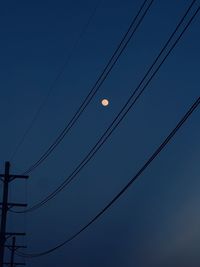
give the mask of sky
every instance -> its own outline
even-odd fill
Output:
[[[102,71],[141,5],[142,0],[97,0],[17,1],[11,0],[0,3],[0,117],[1,121],[0,156],[0,171],[4,173],[4,161],[10,161],[12,174],[20,174],[39,158],[44,151],[49,147],[74,114]],[[199,119],[200,111],[196,110],[174,138],[143,174],[109,210],[91,226],[76,238],[55,252],[39,258],[26,259],[27,267],[51,267],[60,265],[82,267],[102,266],[147,267],[197,267],[200,263],[199,246],[200,248],[200,213],[199,209],[200,197],[200,169],[199,160],[200,144],[199,140],[200,128]],[[70,185],[45,206],[27,214],[8,214],[7,230],[26,232],[26,238],[17,238],[17,243],[27,245],[27,253],[41,252],[55,246],[68,238],[93,218],[121,189],[133,176],[174,127],[193,102],[199,96],[200,26],[200,13],[195,19],[140,99],[112,135],[95,156]],[[72,129],[48,159],[31,173],[28,180],[15,180],[10,186],[9,201],[27,202],[29,206],[41,200],[55,189],[74,169],[108,127],[140,81],[191,2],[187,0],[177,1],[155,0],[141,25],[103,85]],[[100,102],[104,98],[110,99],[109,107],[103,107]],[[39,115],[32,125],[31,122],[40,108]],[[22,143],[22,138],[27,131],[26,137]],[[16,261],[24,260],[16,256]],[[5,257],[9,260],[9,251]],[[200,4],[197,0],[196,7]]]

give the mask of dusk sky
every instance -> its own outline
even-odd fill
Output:
[[[4,161],[10,161],[12,174],[21,174],[37,161],[54,141],[73,116],[93,86],[114,52],[142,4],[142,0],[82,0],[16,1],[1,1],[0,8],[0,117],[1,121],[0,156],[0,172],[4,173]],[[83,232],[70,242],[53,252],[46,255],[25,260],[28,267],[52,267],[59,266],[82,267],[200,267],[200,140],[200,111],[197,109],[160,154],[135,182],[102,216]],[[200,94],[199,85],[200,39],[200,11],[147,88],[113,133],[95,155],[66,188],[44,206],[31,212],[19,214],[8,212],[7,231],[27,232],[25,238],[17,237],[17,244],[27,245],[26,253],[40,253],[58,245],[80,230],[85,225],[103,208],[109,203],[137,172],[174,127]],[[80,117],[62,141],[45,161],[29,174],[29,180],[16,180],[10,185],[9,198],[11,202],[27,203],[29,207],[41,201],[60,185],[74,170],[102,135],[125,104],[172,33],[192,1],[154,0],[146,15],[113,69]],[[200,0],[195,2],[189,14],[187,22],[200,5]],[[100,103],[103,98],[109,99],[109,105],[105,107]],[[24,261],[22,257],[16,256],[16,261]],[[5,256],[9,260],[9,250]]]

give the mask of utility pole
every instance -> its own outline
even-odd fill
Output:
[[[16,179],[26,179],[29,177],[26,175],[14,175],[10,174],[10,164],[9,162],[5,162],[5,169],[4,174],[0,174],[0,177],[3,183],[3,198],[1,203],[0,204],[1,208],[2,207],[1,217],[0,236],[0,267],[3,267],[4,264],[8,264],[9,263],[4,263],[4,259],[5,243],[8,237],[9,238],[11,236],[21,235],[25,235],[25,233],[6,232],[7,213],[11,207],[15,207],[13,206],[20,207],[24,207],[28,206],[25,204],[13,203],[9,203],[8,201],[9,183]]]
[[[22,266],[24,265],[25,267],[25,263],[17,262],[14,261],[15,251],[19,248],[26,248],[26,246],[17,246],[16,243],[16,239],[15,235],[12,239],[12,245],[6,246],[5,247],[9,249],[11,251],[10,262],[4,262],[4,266],[5,265],[12,267],[21,265]]]
[[[15,235],[12,239],[12,245],[11,256],[10,263],[10,267],[14,267],[14,260],[15,250],[16,242],[16,238]]]

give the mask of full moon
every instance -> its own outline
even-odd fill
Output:
[[[103,99],[101,102],[103,106],[108,106],[109,104],[109,100],[107,99]]]

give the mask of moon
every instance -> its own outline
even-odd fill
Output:
[[[104,106],[108,106],[109,104],[109,100],[107,99],[102,99],[101,104]]]

